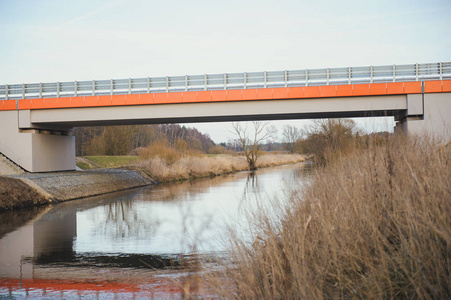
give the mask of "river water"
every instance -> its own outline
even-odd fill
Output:
[[[226,256],[229,228],[242,233],[245,239],[249,215],[285,199],[290,190],[301,188],[308,179],[312,169],[310,164],[297,164],[258,170],[254,175],[243,172],[212,178],[158,185],[27,210],[0,214],[0,299],[40,299],[44,298],[71,299],[101,299],[178,298],[182,291],[181,280],[186,274],[182,262],[193,256],[207,258]]]

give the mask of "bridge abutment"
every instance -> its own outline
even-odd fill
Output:
[[[49,129],[26,127],[26,112],[14,110],[12,111],[0,111],[0,141],[0,151],[4,155],[29,172],[47,172],[58,171],[75,170],[75,137],[70,135],[68,129],[60,130],[53,128]]]
[[[419,135],[431,137],[441,140],[447,141],[451,140],[451,93],[431,93],[427,94],[421,94],[407,95],[407,104],[408,110],[405,116],[401,117],[397,125],[397,129],[401,128],[403,132],[409,135]]]

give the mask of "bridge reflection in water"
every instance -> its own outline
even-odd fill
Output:
[[[228,218],[239,226],[246,227],[245,214],[246,208],[259,207],[268,199],[280,196],[293,185],[298,185],[310,169],[303,165],[296,165],[259,170],[256,177],[249,177],[247,172],[207,179],[156,186],[69,202],[25,211],[3,213],[0,217],[0,294],[14,297],[74,298],[86,296],[103,298],[118,295],[122,298],[157,298],[182,294],[183,287],[181,283],[188,274],[179,258],[192,255],[192,251],[197,250],[195,257],[204,260],[223,255],[225,248],[221,242],[224,237],[223,219]]]

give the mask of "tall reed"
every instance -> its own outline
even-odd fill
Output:
[[[283,209],[279,220],[274,220],[267,214],[259,215],[250,231],[255,233],[251,244],[235,236],[232,240],[230,255],[233,263],[224,266],[224,270],[208,280],[208,287],[221,298],[250,299],[345,299],[349,298],[368,299],[394,298],[398,299],[451,299],[451,147],[419,138],[406,139],[391,140],[383,147],[370,147],[318,170],[307,187],[292,193]]]

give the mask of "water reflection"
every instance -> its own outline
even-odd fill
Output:
[[[224,242],[227,238],[226,226],[237,227],[246,225],[246,209],[259,209],[270,199],[282,197],[286,191],[306,181],[312,168],[307,164],[258,170],[254,175],[244,172],[214,178],[160,185],[69,202],[24,212],[8,212],[0,215],[0,290],[7,280],[17,279],[21,282],[26,279],[46,279],[71,280],[75,278],[82,280],[103,280],[107,273],[110,279],[116,269],[128,270],[131,281],[135,284],[136,272],[153,272],[151,277],[157,273],[179,267],[181,256],[194,252],[208,256],[225,250]],[[103,271],[92,274],[91,268],[97,268]]]

